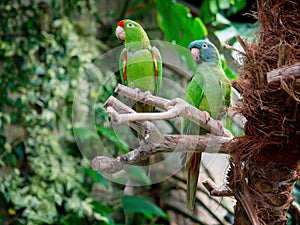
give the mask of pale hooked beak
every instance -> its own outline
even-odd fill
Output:
[[[190,53],[191,51],[191,55],[194,60],[197,60],[199,57],[200,50],[197,48],[191,48]]]
[[[123,27],[119,26],[117,26],[115,33],[116,37],[121,40],[125,41],[126,37],[125,31]]]

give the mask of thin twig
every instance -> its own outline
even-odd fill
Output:
[[[202,183],[204,186],[209,192],[211,196],[221,197],[225,197],[225,196],[229,197],[233,196],[233,194],[231,190],[223,188],[218,187],[210,178],[206,179],[207,180],[202,181]]]
[[[163,66],[174,72],[184,78],[184,79],[188,81],[189,80],[192,78],[192,75],[187,73],[187,72],[184,71],[179,68],[177,64],[177,66],[172,64],[166,63],[163,62]]]
[[[230,50],[235,51],[242,55],[246,56],[245,52],[242,51],[237,49],[238,48],[235,48],[232,46],[225,43],[224,46],[226,48]]]
[[[209,193],[203,189],[198,186],[197,187],[197,192],[201,192],[201,196],[203,194],[205,195],[211,200],[222,207],[225,210],[229,212],[230,212],[230,209],[222,203],[223,202],[218,200]],[[171,177],[173,178],[177,181],[179,181],[179,187],[176,188],[179,188],[186,192],[187,187],[186,186],[187,181],[186,178],[184,178],[177,173],[177,174],[175,174]],[[229,194],[225,196],[230,196]],[[217,196],[215,197],[219,197],[221,196]],[[202,181],[203,182],[206,180]]]

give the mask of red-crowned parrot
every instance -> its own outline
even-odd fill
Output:
[[[218,120],[226,113],[226,108],[230,105],[231,97],[231,85],[222,68],[219,52],[211,42],[204,40],[197,40],[190,43],[188,47],[191,53],[191,54],[197,65],[197,69],[187,88],[186,95],[186,101],[200,110],[205,112],[206,121],[208,122],[211,117]],[[187,184],[187,208],[193,209],[194,207],[201,159],[201,153],[194,152],[187,154],[186,162]],[[202,135],[208,132],[206,130],[189,121],[185,120],[185,129],[188,134],[198,134]]]
[[[137,88],[144,92],[149,90],[153,95],[158,95],[160,91],[162,80],[162,61],[160,53],[156,47],[152,47],[150,43],[149,39],[146,33],[142,27],[137,22],[127,19],[118,22],[117,27],[115,33],[118,39],[123,40],[125,47],[122,52],[119,59],[119,67],[121,78],[123,84],[132,88]],[[152,112],[153,108],[138,101],[135,106],[135,110],[138,112]]]
[[[115,33],[118,39],[123,40],[125,47],[121,53],[119,60],[119,67],[121,78],[123,84],[132,88],[137,88],[142,91],[146,92],[150,92],[154,95],[158,95],[160,91],[162,82],[162,59],[159,50],[151,45],[148,37],[141,25],[134,21],[127,19],[118,22]],[[154,108],[141,102],[136,102],[133,107],[136,112],[153,112]],[[148,159],[140,163],[145,166],[149,165],[150,159]],[[139,134],[137,138],[141,139],[146,138]],[[149,167],[147,170],[148,176],[150,172]]]

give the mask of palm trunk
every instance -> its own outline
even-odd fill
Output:
[[[243,97],[239,104],[239,110],[247,119],[244,136],[236,139],[232,147],[235,156],[231,160],[231,168],[228,174],[228,182],[237,200],[235,208],[235,224],[269,224],[287,224],[286,214],[293,201],[292,190],[296,181],[299,177],[297,170],[300,160],[300,64],[295,64],[300,62],[300,2],[296,0],[269,0],[257,2],[257,15],[260,26],[257,43],[246,43],[240,40],[245,51],[244,62],[240,79],[233,82],[233,86],[240,91]]]

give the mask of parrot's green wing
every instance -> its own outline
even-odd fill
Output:
[[[142,70],[133,71],[133,69],[132,65],[138,66],[142,64],[138,61],[137,64],[133,64],[131,60],[130,66],[131,65],[130,73],[126,70],[128,70],[128,61],[127,52],[126,48],[123,49],[120,55],[119,60],[119,68],[122,84],[127,85],[129,77],[131,81],[136,82],[134,81],[142,78],[135,78],[136,76],[140,76],[140,74],[147,73],[149,72],[147,71],[153,70],[153,91],[152,94],[157,95],[159,94],[161,88],[162,80],[162,72],[163,68],[162,63],[162,59],[159,50],[155,47],[150,47],[152,48],[148,49],[148,54],[150,53],[152,64],[149,64],[149,61],[145,60],[144,62],[145,66],[140,68]],[[142,83],[146,81],[148,82],[152,81],[152,80],[148,80],[145,76],[145,80],[141,80],[140,83]],[[150,84],[148,83],[144,83],[146,87]],[[142,50],[139,52],[141,52],[146,50]],[[145,52],[141,54],[145,54],[147,52]],[[142,86],[138,88],[143,88]]]
[[[200,103],[203,97],[204,93],[205,84],[204,79],[202,76],[193,76],[187,88],[186,95],[186,102],[196,107],[197,108],[199,108]],[[184,119],[184,133],[187,134],[199,134],[199,126],[195,124],[189,120],[188,119]]]
[[[126,78],[127,80],[126,74],[127,76],[126,72],[126,68],[127,52],[125,48],[124,48],[121,53],[119,59],[119,68],[121,79],[123,85],[126,85]]]
[[[187,88],[186,95],[186,101],[197,108],[199,108],[200,103],[202,99],[204,93],[205,83],[203,76],[193,76]]]
[[[156,47],[152,47],[152,54],[153,62],[155,73],[155,92],[152,94],[156,95],[160,92],[161,88],[162,80],[162,60],[161,55],[159,51]]]

